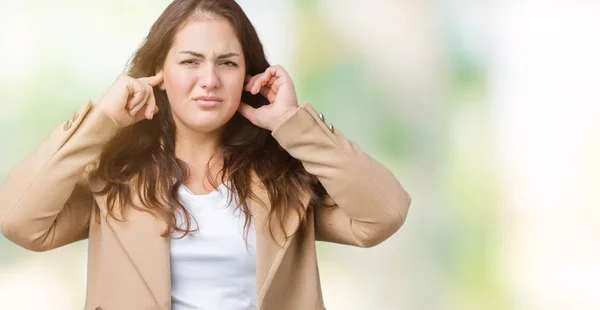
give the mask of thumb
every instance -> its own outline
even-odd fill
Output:
[[[253,124],[258,126],[257,123],[257,109],[243,102],[240,102],[240,104],[238,108],[238,112],[244,116],[246,118]]]
[[[128,91],[128,98],[126,103],[126,107],[134,107],[136,106],[143,101],[144,97],[145,97],[144,90],[140,84],[136,82],[129,81],[126,86]]]

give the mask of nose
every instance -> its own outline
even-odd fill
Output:
[[[198,79],[200,86],[204,89],[209,90],[214,89],[219,87],[220,83],[219,77],[216,71],[216,67],[215,66],[211,64],[203,67],[205,68],[201,68],[199,74],[199,79]]]

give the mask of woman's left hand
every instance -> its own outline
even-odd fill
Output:
[[[264,72],[251,77],[243,89],[255,95],[260,92],[271,103],[256,109],[241,101],[238,111],[251,122],[257,126],[272,131],[291,116],[298,107],[298,101],[293,82],[287,73],[280,65],[276,65],[270,67]]]

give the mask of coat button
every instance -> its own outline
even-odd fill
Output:
[[[69,119],[69,121],[67,121],[64,123],[63,130],[67,131],[68,130],[71,128],[72,123]]]
[[[333,124],[329,124],[328,127],[331,133],[334,133],[334,129]]]
[[[71,121],[74,122],[78,119],[79,115],[77,112],[74,112],[72,116]]]
[[[325,122],[325,119],[323,114],[321,113],[319,113],[318,116],[322,122]]]

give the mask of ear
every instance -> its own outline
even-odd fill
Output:
[[[163,75],[163,81],[158,85],[159,89],[165,91],[163,90],[167,90],[166,89],[164,81],[164,74]],[[156,75],[160,73],[164,73],[163,70],[162,68],[156,71]]]

